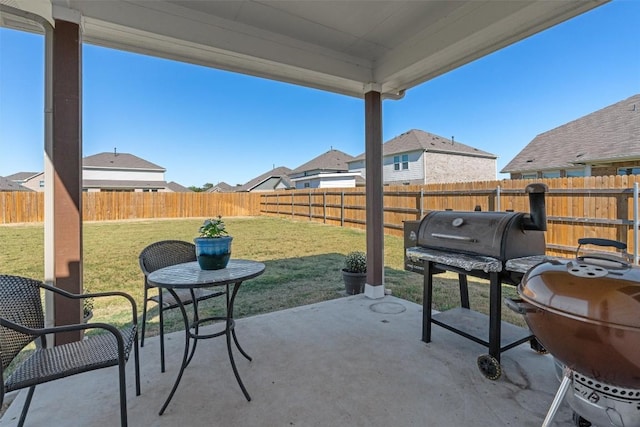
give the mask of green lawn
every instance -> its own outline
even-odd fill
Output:
[[[312,222],[296,222],[286,219],[267,217],[234,218],[225,218],[228,231],[233,237],[232,257],[256,260],[266,263],[266,270],[264,274],[243,284],[236,300],[235,317],[244,317],[327,300],[344,296],[340,269],[345,253],[355,250],[365,251],[365,233],[359,230],[329,226]],[[180,220],[156,220],[85,223],[83,243],[84,257],[84,286],[92,292],[118,289],[130,293],[137,300],[140,313],[142,308],[143,282],[137,256],[145,246],[155,241],[167,239],[193,240],[201,223],[201,218]],[[0,239],[3,248],[0,254],[0,273],[22,275],[39,279],[43,279],[43,225],[0,226]],[[385,285],[395,296],[419,303],[422,303],[422,275],[403,271],[403,241],[401,237],[385,236]],[[437,277],[434,293],[434,308],[441,310],[458,306],[457,275],[447,273]],[[125,308],[117,299],[95,300],[94,321],[109,321],[119,323],[126,321]],[[470,295],[472,308],[487,313],[489,291],[487,282],[470,278]],[[175,309],[173,314],[165,317],[169,331],[181,328]],[[222,309],[214,299],[201,305],[209,316]],[[150,334],[157,333],[157,308],[152,304]],[[503,309],[505,320],[523,325],[522,317]],[[503,286],[504,295],[516,295],[515,289],[510,286]]]

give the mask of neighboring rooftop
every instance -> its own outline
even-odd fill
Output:
[[[183,186],[180,184],[173,181],[166,183],[166,188],[167,188],[174,192],[192,192],[192,190],[188,188]]]
[[[278,185],[282,185],[288,189],[291,185],[288,176],[291,172],[290,168],[283,166],[273,168],[273,169],[249,181],[241,186],[233,188],[231,191],[250,191],[259,188],[263,190],[274,190]]]
[[[385,156],[419,150],[442,153],[447,153],[489,158],[495,159],[497,156],[491,153],[483,151],[456,141],[454,138],[446,138],[431,133],[416,129],[412,129],[388,141],[383,144],[383,155]],[[360,160],[365,159],[365,154],[363,153],[352,160]]]
[[[12,181],[18,182],[21,183],[43,172],[19,172],[11,175],[4,177]]]
[[[106,168],[129,169],[151,169],[164,172],[167,170],[162,167],[143,159],[131,154],[126,153],[108,152],[101,153],[86,157],[83,158],[83,168]]]
[[[8,178],[9,177],[0,177],[0,191],[33,191],[21,185],[13,180]]]
[[[619,161],[630,159],[640,159],[640,94],[636,94],[624,100],[538,135],[502,169],[501,173],[569,168],[588,163]]]
[[[293,175],[311,171],[326,172],[339,172],[341,171],[348,172],[348,167],[347,163],[355,159],[354,157],[339,150],[331,149],[325,153],[296,168],[289,173],[289,177]]]

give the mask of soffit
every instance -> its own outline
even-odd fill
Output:
[[[359,97],[370,90],[379,90],[388,98],[401,97],[405,90],[607,2],[598,0],[530,1],[463,0],[459,1],[266,1],[239,0],[235,1],[61,0],[36,0],[40,6],[50,4],[51,10],[47,19],[81,16],[84,41],[98,45],[238,72]],[[30,3],[23,0],[0,0],[20,7]]]

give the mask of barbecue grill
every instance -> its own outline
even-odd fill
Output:
[[[494,380],[501,376],[500,353],[527,341],[539,352],[545,351],[529,330],[501,321],[501,283],[517,285],[527,268],[507,269],[507,263],[512,261],[517,265],[532,265],[544,260],[545,246],[544,232],[546,228],[545,195],[548,186],[541,184],[531,184],[524,189],[529,196],[530,213],[511,212],[449,211],[432,211],[418,223],[405,223],[405,269],[424,274],[423,317],[422,341],[431,342],[431,323],[436,324],[488,347],[489,353],[478,357],[478,367],[487,378]],[[459,273],[461,306],[436,314],[431,314],[433,276],[446,271]],[[470,309],[466,280],[466,276],[481,277],[490,281],[490,312],[488,317]]]
[[[521,299],[507,299],[507,305],[524,316],[531,329],[554,357],[562,382],[543,426],[549,425],[565,395],[575,413],[574,420],[578,426],[589,426],[592,421],[600,426],[608,425],[618,427],[640,426],[640,268],[632,266],[623,258],[600,254],[579,256],[581,245],[590,244],[627,249],[624,243],[603,239],[580,239],[576,259],[554,260],[540,263],[527,272],[517,289]]]

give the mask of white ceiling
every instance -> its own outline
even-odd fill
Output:
[[[485,1],[481,0],[447,1],[310,1],[280,1],[126,0],[0,0],[0,4],[37,13],[53,23],[55,18],[82,22],[84,42],[243,73],[359,97],[369,90],[379,90],[388,98],[399,98],[407,89],[607,2],[599,0]],[[0,20],[0,25],[25,28],[5,13]]]

